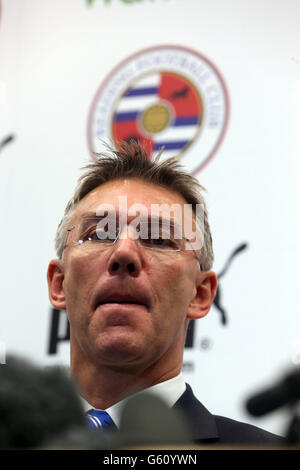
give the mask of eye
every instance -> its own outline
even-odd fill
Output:
[[[110,231],[102,229],[97,228],[97,226],[93,226],[95,227],[90,228],[83,233],[80,238],[83,242],[88,242],[103,243],[108,242],[115,241],[117,237],[117,234],[115,230],[114,231]]]
[[[175,251],[180,249],[176,241],[170,238],[151,238],[147,239],[140,239],[140,242],[143,246],[151,248],[157,248],[163,250],[170,250]]]

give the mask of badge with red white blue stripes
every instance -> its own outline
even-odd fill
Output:
[[[177,46],[163,46],[142,51],[122,62],[107,78],[97,91],[91,107],[88,123],[88,137],[91,154],[103,150],[103,142],[112,140],[116,146],[121,141],[139,140],[151,155],[163,148],[163,158],[174,156],[180,158],[189,171],[194,174],[201,170],[215,153],[224,136],[228,121],[228,95],[223,79],[213,64],[197,52]]]

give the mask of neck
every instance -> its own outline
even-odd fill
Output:
[[[71,354],[71,372],[79,388],[79,391],[83,398],[93,407],[99,409],[106,409],[127,397],[139,391],[170,379],[176,376],[180,373],[182,365],[182,359],[176,363],[172,362],[171,366],[163,370],[160,363],[154,364],[145,368],[135,368],[127,369],[115,368],[101,364],[96,364],[88,360],[84,356],[79,359],[77,354]]]

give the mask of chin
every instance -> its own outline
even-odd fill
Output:
[[[98,343],[98,352],[97,356],[106,363],[120,365],[137,361],[139,358],[143,358],[145,356],[146,348],[146,344],[144,338],[137,338],[137,335],[130,334],[124,332],[116,334],[106,336],[106,338],[99,338]]]

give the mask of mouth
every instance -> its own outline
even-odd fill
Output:
[[[116,300],[112,301],[103,302],[98,306],[107,306],[112,305],[110,306],[127,307],[137,307],[135,306],[141,307],[145,307],[145,305],[140,303],[135,302],[123,301],[119,301]]]
[[[145,305],[138,302],[128,301],[112,300],[110,301],[105,301],[101,303],[104,304],[109,304],[113,303],[124,304],[130,304],[143,305]]]
[[[145,307],[147,307],[147,303],[145,299],[141,296],[136,296],[120,294],[112,294],[112,295],[101,297],[101,296],[97,299],[96,304],[96,308],[97,308],[102,305],[116,304],[119,305],[135,305]]]

